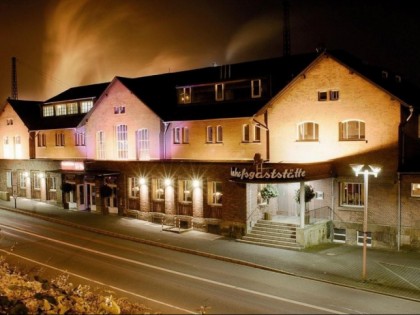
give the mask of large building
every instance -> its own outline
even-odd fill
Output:
[[[368,245],[375,247],[399,248],[403,246],[420,247],[420,151],[419,104],[415,88],[399,76],[380,68],[367,65],[343,51],[325,51],[321,53],[306,54],[136,78],[115,77],[111,82],[72,88],[46,101],[6,100],[0,118],[0,136],[4,139],[0,151],[0,197],[25,197],[58,204],[69,209],[107,214],[128,215],[180,230],[196,229],[245,239],[259,220],[274,221],[279,217],[297,221],[296,242],[302,247],[329,241],[341,242],[355,245],[361,243],[365,210],[368,209]],[[351,166],[356,164],[382,168],[377,177],[370,177],[367,188],[362,175],[357,177]]]

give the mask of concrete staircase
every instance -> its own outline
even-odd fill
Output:
[[[259,220],[254,226],[250,232],[237,241],[247,243],[258,245],[280,248],[287,249],[301,250],[303,247],[296,242],[296,228],[298,225],[288,223],[284,223],[267,220]]]

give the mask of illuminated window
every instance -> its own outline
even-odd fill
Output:
[[[125,112],[125,106],[121,105],[117,106],[114,106],[114,114],[124,114]]]
[[[10,171],[6,171],[6,187],[8,188],[12,188],[12,172]]]
[[[90,111],[90,110],[93,106],[93,101],[82,101],[81,104],[81,113],[86,113]]]
[[[420,184],[418,183],[412,183],[411,186],[411,196],[414,197],[420,197]]]
[[[261,130],[260,126],[256,125],[254,125],[254,142],[261,142]]]
[[[192,202],[192,181],[190,180],[179,180],[179,201],[184,202]]]
[[[363,245],[364,239],[364,232],[362,231],[357,231],[357,245]],[[366,232],[366,243],[368,247],[371,247],[372,245],[372,233],[370,232]]]
[[[39,133],[37,136],[37,146],[40,147],[46,147],[46,134],[44,133]]]
[[[149,133],[148,129],[145,128],[137,130],[136,134],[137,148],[137,159],[140,160],[149,160],[150,158],[150,148],[149,137]]]
[[[211,126],[207,126],[206,131],[206,142],[209,143],[213,143],[213,127]]]
[[[54,116],[54,109],[53,105],[49,105],[47,106],[43,106],[43,117],[47,117]]]
[[[67,106],[67,114],[71,115],[72,114],[78,114],[78,104],[75,102],[71,103],[68,103]]]
[[[363,121],[355,120],[347,120],[349,121],[344,121],[339,123],[339,138],[341,141],[354,140],[364,140],[365,138],[365,124]]]
[[[56,116],[60,116],[68,114],[67,113],[67,108],[66,104],[57,104],[59,105],[55,105],[55,110]]]
[[[319,139],[319,126],[317,123],[311,122],[304,122],[298,125],[298,141],[318,141]]]
[[[10,118],[6,120],[8,126],[9,125],[13,125],[13,119]]]
[[[218,125],[216,128],[216,142],[218,143],[222,143],[223,141],[223,130],[222,126]]]
[[[184,104],[191,103],[191,87],[182,87],[184,88],[180,88],[177,90],[178,96],[178,103],[180,104]]]
[[[216,181],[211,181],[209,182],[208,183],[208,203],[210,204],[221,205],[222,203],[222,195],[223,197],[222,188],[222,182]]]
[[[156,200],[164,200],[165,198],[165,187],[164,180],[162,179],[154,179],[152,180],[153,194],[153,199]]]
[[[118,125],[116,128],[116,136],[117,144],[116,142],[117,148],[117,157],[120,159],[127,159],[128,157],[128,142],[127,125]]]
[[[97,159],[105,159],[105,136],[104,131],[98,131],[96,134],[96,155]]]
[[[261,85],[261,80],[259,79],[257,80],[252,80],[251,83],[251,97],[253,98],[257,98],[261,97],[262,92]]]
[[[337,90],[332,90],[329,92],[330,100],[333,101],[339,100],[339,91]]]
[[[12,148],[11,147],[10,140],[8,136],[5,136],[3,139],[3,152],[4,158],[13,158]]]
[[[242,127],[242,142],[249,142],[250,140],[250,128],[248,124],[244,124]]]
[[[136,177],[132,177],[128,178],[129,193],[129,197],[132,198],[138,198],[140,195],[139,183],[139,179]]]
[[[364,184],[360,183],[341,182],[343,183],[340,183],[340,205],[343,206],[350,206],[363,207],[364,205]]]
[[[75,145],[78,146],[85,146],[85,133],[76,133],[75,136]]]
[[[55,145],[58,146],[64,146],[65,144],[65,137],[63,133],[56,133],[55,136]]]
[[[224,84],[222,83],[215,85],[215,97],[216,101],[223,101],[224,99]]]
[[[22,158],[22,152],[21,137],[19,136],[14,136],[13,140],[14,142],[14,157],[17,158]]]
[[[319,92],[318,93],[318,101],[327,101],[327,99],[328,93],[325,91],[321,91]]]

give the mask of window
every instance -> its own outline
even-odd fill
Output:
[[[49,105],[47,106],[43,106],[43,117],[47,117],[54,116],[54,109],[53,105]]]
[[[364,140],[365,138],[365,124],[363,121],[355,120],[347,120],[349,121],[344,121],[339,123],[339,137],[340,141],[357,140]]]
[[[357,231],[357,245],[363,245],[364,236],[364,232],[362,231]],[[366,243],[368,247],[371,247],[372,245],[372,236],[371,232],[366,232]]]
[[[12,173],[11,171],[7,171],[6,174],[6,186],[7,188],[11,188],[12,186]]]
[[[103,131],[98,131],[96,134],[96,155],[98,159],[105,159],[105,135]]]
[[[261,192],[267,185],[268,184],[258,184],[257,191],[257,203],[258,205],[262,205],[267,204],[267,200],[262,197]]]
[[[304,122],[298,125],[298,141],[318,141],[319,139],[319,126],[317,123],[311,122]]]
[[[19,186],[21,189],[25,189],[26,187],[26,183],[27,173],[22,171],[22,172],[19,173]]]
[[[152,180],[153,194],[153,199],[156,200],[164,200],[165,198],[165,189],[164,180],[162,179],[154,179]]]
[[[177,127],[176,126],[173,130],[173,143],[176,144],[180,144],[181,142],[181,128]]]
[[[184,88],[179,88],[177,92],[178,92],[178,103],[180,104],[184,104],[191,103],[191,87],[182,87]]]
[[[33,173],[33,188],[36,190],[40,190],[41,188],[41,174],[37,172]]]
[[[13,158],[13,154],[12,149],[10,142],[10,140],[8,136],[5,136],[3,139],[3,154],[4,158]]]
[[[216,142],[218,143],[222,143],[223,141],[223,130],[222,126],[218,125],[216,128]]]
[[[329,92],[330,100],[333,101],[339,100],[339,91],[337,90],[332,90]]]
[[[117,158],[120,159],[127,159],[128,157],[128,140],[127,125],[118,125],[116,128],[117,149]]]
[[[342,182],[344,183],[340,183],[340,205],[343,206],[350,206],[363,207],[364,203],[364,184],[360,183],[356,183]]]
[[[211,126],[207,126],[206,133],[206,142],[209,143],[213,143],[213,127]]]
[[[119,106],[114,106],[114,114],[124,114],[125,112],[125,106],[121,105]]]
[[[183,127],[182,130],[182,141],[184,144],[188,144],[189,142],[189,131],[188,127]]]
[[[85,143],[85,133],[76,133],[75,136],[75,145],[78,146],[83,146],[87,145]]]
[[[346,241],[346,229],[338,228],[334,228],[333,237],[333,242],[338,243],[345,243]]]
[[[56,183],[56,177],[49,177],[48,180],[49,190],[52,191],[56,191],[57,188]]]
[[[14,154],[15,158],[22,158],[22,152],[21,137],[19,136],[14,136],[13,141],[14,139]]]
[[[252,80],[251,83],[251,97],[253,98],[257,98],[261,97],[262,92],[261,85],[261,80],[259,79],[255,80]]]
[[[56,116],[60,116],[68,114],[67,113],[67,108],[66,104],[59,104],[55,106]]]
[[[64,146],[65,144],[65,138],[63,133],[56,133],[55,136],[55,145],[58,146]]]
[[[144,128],[142,129],[137,130],[136,134],[137,150],[137,159],[140,160],[149,160],[150,158],[150,151],[149,134],[148,129]]]
[[[75,102],[71,103],[68,103],[67,106],[67,113],[68,115],[73,114],[78,114],[78,104]]]
[[[318,101],[327,101],[327,99],[328,93],[325,91],[321,91],[319,92],[318,93]]]
[[[140,195],[139,183],[139,179],[136,177],[132,177],[128,178],[129,193],[129,197],[132,198],[138,198]]]
[[[93,106],[93,101],[82,101],[81,104],[81,113],[86,113],[90,111],[90,110]]]
[[[222,188],[222,182],[216,181],[210,181],[208,184],[208,202],[209,204],[220,205],[222,204],[222,195],[223,197]]]
[[[242,128],[243,129],[242,136],[242,141],[245,142],[249,142],[250,140],[250,128],[248,124],[244,124]]]
[[[261,142],[261,130],[260,126],[256,125],[254,125],[254,142]]]
[[[411,186],[411,197],[420,197],[420,184],[418,183],[412,183]]]
[[[13,119],[10,118],[6,120],[8,126],[9,125],[13,125]]]
[[[42,133],[39,133],[37,136],[37,141],[38,139],[37,143],[38,147],[46,147],[46,134]]]
[[[215,97],[216,101],[223,101],[224,99],[224,84],[222,83],[215,85]]]
[[[192,202],[192,181],[190,180],[179,180],[179,201],[182,202]]]

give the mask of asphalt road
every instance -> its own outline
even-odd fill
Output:
[[[97,286],[112,291],[117,295],[142,303],[161,313],[199,313],[200,307],[206,307],[208,314],[325,314],[329,313],[406,314],[419,314],[419,303],[415,302],[330,284],[243,266],[180,252],[105,236],[13,213],[0,211],[0,254],[29,272],[34,269],[45,277],[49,277],[62,273],[70,274],[72,282]]]

